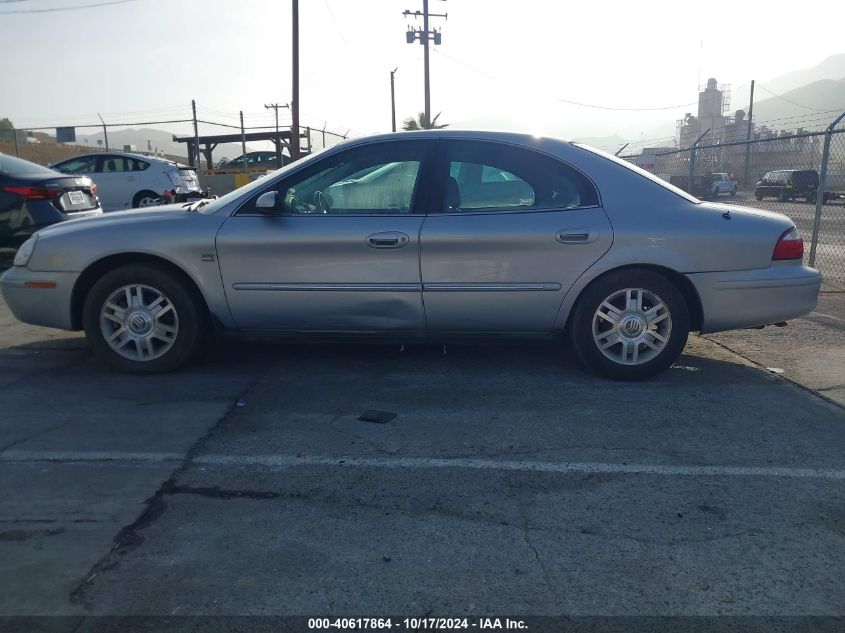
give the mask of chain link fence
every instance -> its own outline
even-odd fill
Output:
[[[785,214],[795,222],[805,240],[805,263],[820,269],[826,281],[840,285],[845,284],[845,129],[836,129],[840,117],[825,131],[794,134],[783,134],[746,141],[705,145],[706,137],[698,146],[656,154],[650,170],[658,176],[702,199],[759,208]],[[621,156],[635,163],[638,156]]]

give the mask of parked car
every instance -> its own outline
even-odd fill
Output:
[[[815,194],[819,184],[819,176],[817,170],[777,170],[767,172],[755,186],[755,197],[759,201],[767,197],[773,197],[783,202],[791,201],[801,197],[805,200],[815,199]]]
[[[28,240],[0,281],[7,304],[20,321],[70,330],[84,329],[96,354],[120,370],[143,373],[173,370],[192,358],[210,338],[205,333],[284,332],[288,334],[374,335],[402,340],[437,340],[468,335],[566,337],[583,363],[603,376],[629,380],[645,378],[669,367],[682,353],[690,330],[708,332],[778,323],[814,310],[820,285],[819,272],[802,264],[803,242],[792,220],[780,214],[699,200],[623,160],[576,143],[519,134],[432,129],[357,139],[326,149],[212,201],[124,213],[50,227]]]
[[[707,199],[714,199],[723,194],[727,194],[731,196],[735,196],[737,192],[737,182],[727,173],[711,173],[707,179],[707,186],[706,195]]]
[[[81,155],[52,164],[52,168],[67,174],[89,175],[97,185],[99,194],[104,210],[109,211],[159,205],[164,197],[175,190],[175,201],[186,201],[203,197],[195,169],[166,159],[123,152],[100,152]]]
[[[22,159],[0,154],[0,248],[17,248],[39,229],[64,220],[102,214],[96,187],[90,178],[68,176],[53,170]]]
[[[258,171],[275,170],[287,164],[287,157],[283,156],[280,165],[275,151],[253,151],[232,159],[227,159],[226,162],[220,162],[215,169],[215,173],[234,173],[246,171]]]

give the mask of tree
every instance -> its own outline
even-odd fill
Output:
[[[434,116],[430,125],[426,120],[424,112],[420,112],[417,118],[409,117],[403,121],[403,130],[407,131],[429,129],[440,129],[448,127],[449,124],[438,124],[438,119],[442,112],[441,112]]]
[[[0,141],[14,142],[14,127],[11,121],[7,118],[2,118],[0,121]]]

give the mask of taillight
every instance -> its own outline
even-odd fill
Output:
[[[775,246],[772,258],[774,260],[783,260],[802,259],[804,250],[803,240],[800,233],[796,227],[792,227],[783,233]]]
[[[92,184],[90,188],[90,194],[93,196],[95,196],[97,192],[97,188],[96,184]]]
[[[56,199],[60,197],[64,194],[64,190],[58,189],[37,187],[15,186],[3,187],[3,191],[21,196],[29,200],[45,200]]]

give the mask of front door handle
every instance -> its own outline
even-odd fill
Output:
[[[367,240],[368,246],[379,249],[392,248],[400,248],[409,243],[409,236],[403,232],[395,231],[388,231],[368,235]]]
[[[556,240],[563,244],[588,244],[594,242],[599,236],[599,231],[583,228],[562,229],[556,233]]]

